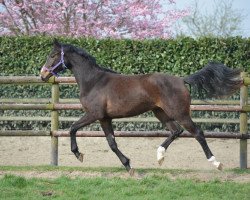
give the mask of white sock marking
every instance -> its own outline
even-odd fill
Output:
[[[209,159],[207,160],[210,162],[215,166],[217,167],[215,168],[219,168],[219,167],[221,163],[215,160],[217,159],[213,156]]]
[[[157,150],[157,160],[159,161],[163,159],[164,158],[164,154],[166,150],[165,149],[164,147],[160,146],[159,146]]]

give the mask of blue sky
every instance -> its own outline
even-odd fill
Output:
[[[233,0],[233,8],[239,10],[245,17],[243,22],[241,28],[240,32],[243,34],[240,34],[244,37],[250,37],[250,0]],[[204,11],[207,10],[209,13],[213,8],[213,0],[197,0],[199,4],[200,5],[201,5],[200,9]],[[182,8],[191,7],[191,6],[194,1],[195,0],[176,0],[176,7],[178,8]],[[215,1],[219,1],[221,0],[217,0]]]

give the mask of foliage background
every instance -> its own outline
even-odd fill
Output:
[[[230,67],[239,68],[250,73],[250,39],[238,37],[220,38],[215,38],[207,37],[195,39],[186,37],[166,40],[159,39],[151,40],[131,40],[127,39],[121,40],[110,39],[76,38],[59,37],[60,42],[69,43],[83,48],[96,58],[98,64],[107,67],[124,74],[140,74],[156,72],[167,73],[180,76],[185,76],[194,73],[200,69],[210,61],[218,61],[223,63]],[[0,38],[0,76],[14,76],[27,75],[38,76],[41,67],[44,63],[48,54],[51,49],[53,38],[49,37],[36,36],[32,37],[16,37],[4,36]],[[0,98],[50,98],[51,94],[50,87],[45,85],[41,86],[27,85],[23,86],[19,85],[14,86],[6,85],[0,85]],[[0,125],[1,129],[49,129],[50,123],[44,122],[14,122],[0,121]],[[140,123],[136,124],[126,123],[118,123],[114,125],[117,131],[127,129],[131,130],[162,129],[158,123],[154,124]],[[47,111],[0,111],[0,115],[5,115],[10,116],[14,115],[27,116],[48,116],[51,114]],[[221,117],[238,118],[238,113],[193,112],[193,116],[202,118]],[[78,98],[78,89],[76,86],[60,85],[61,94],[60,98]],[[208,124],[202,128],[213,130],[224,130],[237,131],[239,126],[231,125],[212,125]],[[82,111],[61,111],[60,116],[78,116],[82,115]],[[67,122],[63,122],[59,127],[63,129],[68,129],[71,123]],[[99,126],[94,125],[89,129],[99,129]],[[70,72],[66,72],[65,76],[71,75]],[[232,98],[238,99],[237,95]]]
[[[98,40],[90,38],[59,38],[59,40],[66,43],[70,43],[85,49],[96,58],[99,64],[108,67],[125,74],[132,74],[158,72],[169,73],[182,76],[193,73],[203,67],[209,61],[214,60],[219,61],[231,67],[241,68],[250,73],[249,63],[250,65],[250,39],[238,37],[222,38],[210,38],[208,37],[196,39],[185,37],[183,38],[164,40],[159,39],[151,40],[130,40],[126,39],[122,40],[106,39]],[[37,36],[31,37],[7,37],[0,37],[0,42],[1,46],[0,51],[0,75],[38,75],[40,67],[45,61],[46,57],[50,51],[53,38]]]

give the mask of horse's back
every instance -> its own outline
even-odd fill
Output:
[[[135,96],[136,95],[140,95],[142,93],[148,93],[146,94],[153,97],[164,96],[170,98],[171,96],[182,95],[187,93],[189,94],[187,88],[184,83],[183,78],[176,76],[166,74],[158,73],[151,73],[153,74],[137,75],[124,75],[112,74],[111,78],[110,78],[108,87],[112,89],[116,94],[119,93],[126,93],[133,92]]]
[[[163,108],[164,107],[174,109],[179,109],[179,104],[185,105],[189,105],[189,94],[187,89],[182,78],[175,76],[165,74],[155,73],[154,74],[138,75],[122,75],[112,74],[109,79],[110,79],[107,84],[102,91],[105,92],[107,99],[107,111],[111,117],[120,117],[136,115],[159,107]]]

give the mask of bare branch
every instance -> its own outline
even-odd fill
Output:
[[[192,35],[196,37],[205,36],[209,36],[226,37],[234,35],[238,33],[240,29],[241,24],[244,18],[243,14],[237,10],[233,8],[233,0],[220,0],[222,1],[214,0],[213,10],[210,14],[206,11],[201,11],[198,0],[194,0],[193,13],[189,16],[182,20],[186,26],[187,26],[188,30]]]

